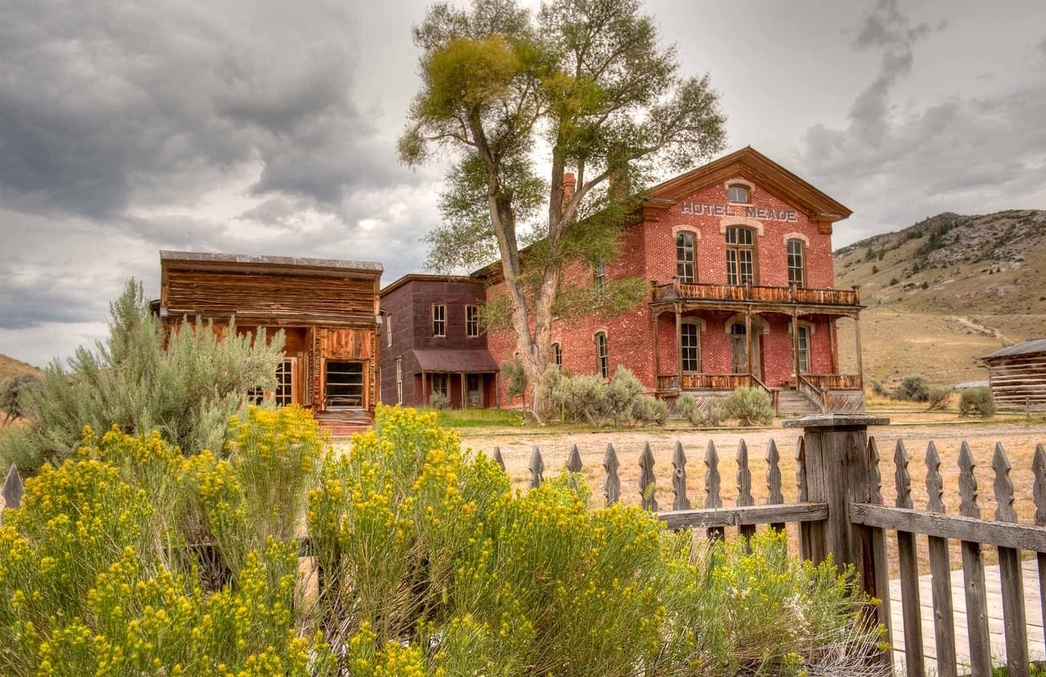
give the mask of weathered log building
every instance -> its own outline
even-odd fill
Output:
[[[224,334],[234,317],[237,333],[253,333],[261,326],[270,335],[282,329],[286,337],[283,360],[277,368],[277,389],[274,395],[278,404],[299,404],[312,409],[320,419],[338,420],[340,411],[346,416],[372,414],[380,394],[378,325],[381,263],[324,259],[161,251],[161,292],[157,312],[169,326],[184,319],[213,320],[215,331]]]
[[[988,369],[989,375],[989,385],[998,407],[1017,408],[1046,409],[1046,337],[1023,342],[997,351],[982,358]]]

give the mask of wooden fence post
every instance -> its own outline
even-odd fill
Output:
[[[811,554],[831,554],[837,566],[854,565],[864,592],[873,597],[889,597],[889,590],[878,590],[877,581],[882,580],[875,570],[875,559],[868,546],[872,539],[867,527],[850,524],[850,503],[867,503],[879,489],[868,451],[868,426],[888,425],[890,419],[862,414],[821,414],[785,421],[783,427],[803,429],[805,464],[801,469],[806,489],[806,500],[828,504],[829,514],[821,534],[811,531],[811,540],[823,539],[823,548],[817,543],[809,543]],[[889,618],[879,618],[880,623],[889,623]]]

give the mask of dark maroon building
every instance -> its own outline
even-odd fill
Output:
[[[472,277],[409,274],[394,282],[380,292],[380,304],[383,323],[380,340],[381,399],[385,404],[428,405],[434,391],[442,394],[453,408],[479,408],[497,406],[497,379],[499,368],[487,348],[487,337],[480,327],[479,312],[486,300],[484,286]]]

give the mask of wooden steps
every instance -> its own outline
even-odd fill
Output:
[[[321,428],[328,430],[333,438],[348,438],[356,433],[368,431],[373,427],[373,418],[368,412],[360,410],[330,410],[323,412],[315,412],[314,415]]]
[[[820,413],[820,409],[801,393],[795,390],[787,389],[782,389],[778,391],[779,405],[779,414],[782,416],[801,416],[811,414]]]

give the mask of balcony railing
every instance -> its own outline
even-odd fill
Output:
[[[729,374],[685,373],[680,376],[674,374],[657,376],[658,392],[687,391],[727,391],[742,387],[764,386],[749,374]],[[804,374],[801,378],[811,390],[819,393],[835,390],[861,390],[859,376],[852,374]]]
[[[676,281],[655,286],[653,290],[653,302],[676,300],[729,301],[744,301],[768,303],[786,303],[819,305],[856,306],[861,303],[858,289],[847,290],[835,289],[814,289],[790,286],[786,287],[757,286],[753,285],[730,285],[706,283],[686,283]]]

